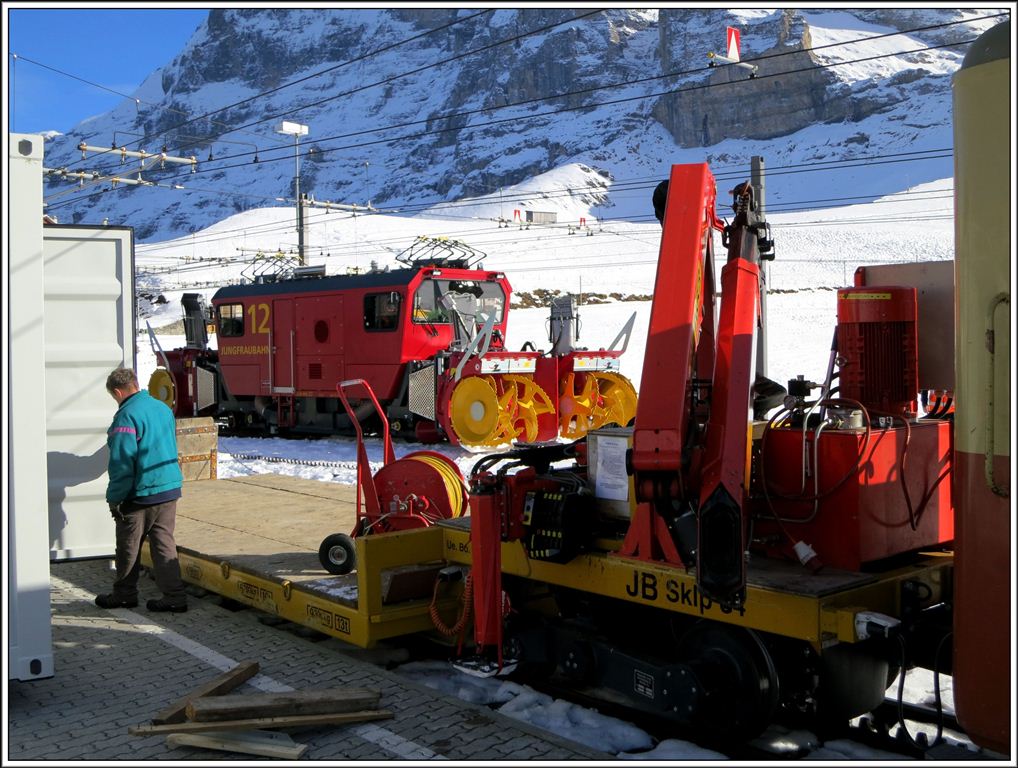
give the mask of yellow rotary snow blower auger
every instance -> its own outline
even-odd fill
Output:
[[[559,403],[559,432],[561,437],[572,440],[584,437],[588,431],[610,425],[626,426],[635,415],[637,399],[635,390],[631,382],[621,374],[608,372],[598,372],[584,373],[572,371],[562,376]]]
[[[631,381],[617,371],[635,320],[635,312],[607,350],[574,349],[572,339],[579,327],[574,298],[568,296],[553,300],[549,328],[550,354],[535,349],[529,341],[519,353],[503,349],[500,338],[493,344],[491,317],[483,325],[475,337],[463,342],[462,351],[452,352],[438,382],[438,423],[454,443],[471,448],[485,448],[520,442],[552,441],[557,438],[576,439],[595,429],[611,425],[626,426],[635,417],[637,396]]]

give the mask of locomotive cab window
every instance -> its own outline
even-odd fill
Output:
[[[388,331],[397,329],[402,296],[397,292],[390,292],[366,295],[364,299],[364,329],[374,331]]]
[[[217,310],[218,320],[218,334],[225,337],[238,337],[244,335],[244,311],[243,304],[228,304],[220,305]]]
[[[450,323],[454,312],[468,318],[472,318],[478,323],[482,322],[481,315],[487,316],[493,313],[497,322],[502,322],[505,298],[502,287],[496,282],[464,280],[430,279],[423,282],[414,295],[412,316],[415,323],[428,324]]]

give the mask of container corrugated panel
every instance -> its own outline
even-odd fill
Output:
[[[107,431],[118,406],[104,387],[109,372],[120,365],[135,367],[133,229],[126,227],[48,225],[43,232],[44,308],[46,419],[50,560],[111,556],[115,551],[115,529],[105,499],[108,460]]]

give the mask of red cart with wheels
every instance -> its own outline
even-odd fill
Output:
[[[438,521],[462,515],[467,508],[467,487],[459,468],[448,457],[436,452],[423,450],[410,453],[397,460],[394,453],[385,414],[369,384],[363,379],[353,379],[337,383],[337,393],[355,429],[357,438],[357,483],[356,522],[350,534],[334,533],[324,538],[319,549],[319,560],[327,571],[334,574],[348,574],[355,566],[355,537],[365,535],[428,527]],[[372,474],[360,422],[348,399],[347,390],[361,386],[370,399],[380,420],[383,443],[383,466],[376,474]]]

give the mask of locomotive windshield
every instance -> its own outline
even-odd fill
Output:
[[[498,282],[439,279],[424,280],[413,297],[413,321],[419,323],[441,324],[452,322],[451,312],[446,307],[453,306],[458,313],[465,318],[473,318],[477,324],[483,323],[483,319],[494,313],[496,323],[502,321],[506,295]]]

